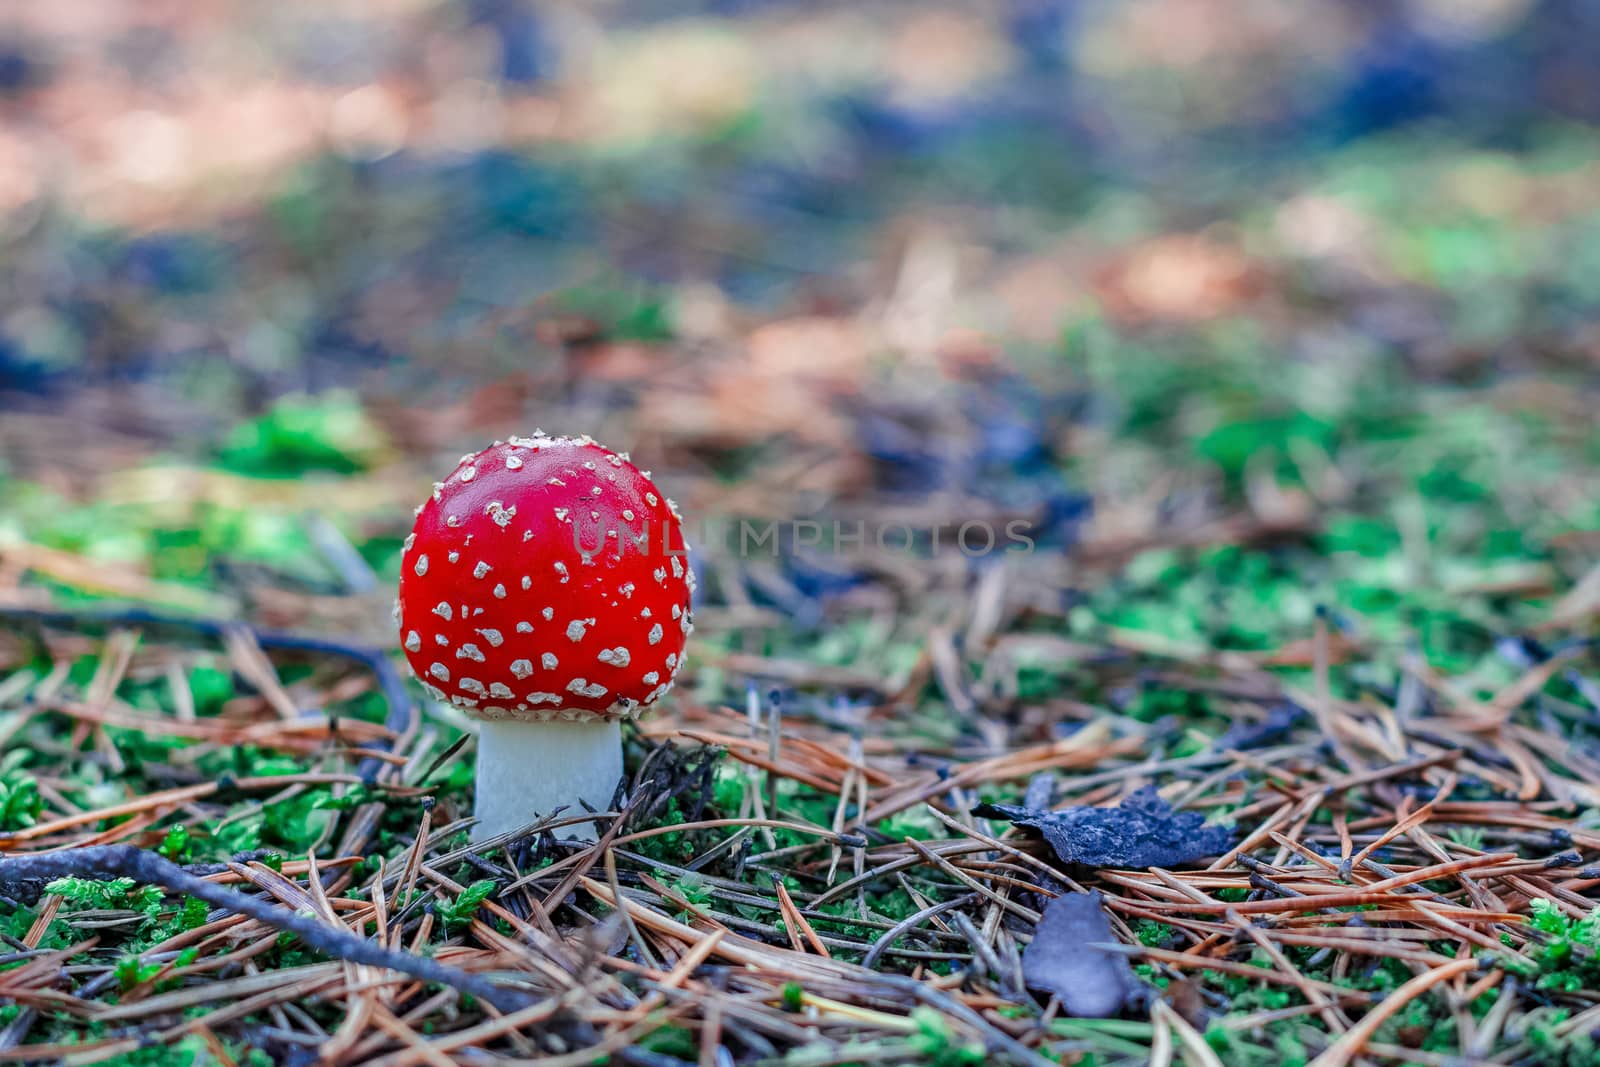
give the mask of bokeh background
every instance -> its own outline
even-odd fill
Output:
[[[11,2],[0,21],[0,585],[15,602],[108,595],[389,641],[386,599],[414,499],[462,452],[512,432],[588,432],[639,457],[695,515],[939,524],[1025,516],[1039,541],[1017,609],[1071,633],[1107,623],[1247,649],[1303,635],[1316,601],[1386,608],[1444,583],[1537,589],[1583,567],[1600,514],[1592,415],[1600,350],[1600,68],[1592,61],[1600,8],[1580,0],[1015,0],[987,3],[523,3],[515,1]],[[713,544],[701,556],[708,652],[784,653],[908,677],[929,628],[958,615],[987,563],[945,550],[906,563],[873,549],[839,555],[785,544],[775,558],[744,559]],[[1230,555],[1189,612],[1173,612],[1169,549],[1309,542],[1309,556]],[[715,698],[735,676],[708,671],[701,693]]]

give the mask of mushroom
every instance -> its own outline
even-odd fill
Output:
[[[467,455],[421,506],[403,552],[397,611],[402,645],[413,673],[433,698],[450,703],[481,722],[477,751],[475,840],[496,836],[563,809],[607,809],[622,775],[620,721],[647,710],[669,691],[684,662],[694,584],[677,508],[626,455],[612,452],[587,437],[553,437],[537,431]],[[570,835],[592,841],[594,823],[577,823]]]

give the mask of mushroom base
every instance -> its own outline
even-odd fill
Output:
[[[472,832],[474,842],[522,828],[562,807],[562,818],[584,812],[583,801],[596,811],[607,810],[623,774],[620,720],[597,719],[583,722],[553,721],[531,723],[512,720],[484,720],[479,722],[475,812],[479,821]],[[592,842],[597,836],[594,822],[581,822],[558,828],[555,836]]]

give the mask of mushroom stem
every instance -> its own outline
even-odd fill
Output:
[[[584,812],[583,801],[596,811],[607,811],[623,772],[620,721],[614,720],[527,722],[507,719],[481,721],[478,742],[474,842],[529,825],[537,819],[564,807],[563,817]],[[586,841],[596,840],[596,826],[592,821],[561,827],[556,836]]]

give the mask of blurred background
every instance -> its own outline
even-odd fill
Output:
[[[928,665],[927,634],[955,628],[969,654],[1009,626],[1076,635],[1133,629],[1153,640],[1261,650],[1306,633],[1316,602],[1378,612],[1403,602],[1441,656],[1459,643],[1460,596],[1554,589],[1592,560],[1600,514],[1594,417],[1600,356],[1599,6],[1579,0],[1005,0],[983,3],[535,3],[516,0],[8,1],[0,23],[0,595],[23,604],[109,597],[392,641],[387,600],[413,504],[461,453],[513,432],[588,432],[653,469],[690,515],[905,523],[920,532],[973,519],[1026,519],[1040,550],[999,567],[919,538],[914,559],[867,544],[838,554],[787,543],[757,559],[712,543],[701,555],[705,657],[698,693],[715,699],[744,671],[811,678],[784,655],[847,672],[827,676],[893,693]],[[1451,623],[1428,632],[1438,590],[1452,591]]]

